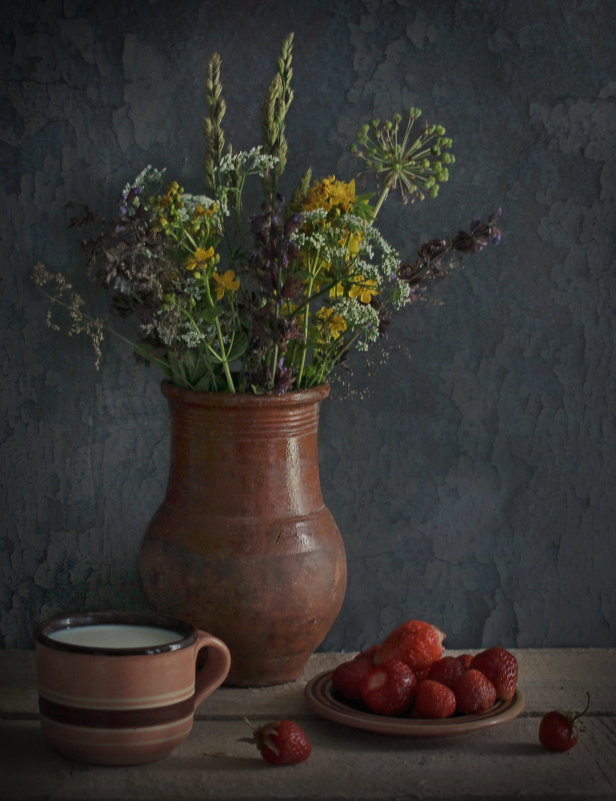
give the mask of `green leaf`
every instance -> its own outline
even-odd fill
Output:
[[[193,388],[197,391],[212,391],[213,387],[213,382],[211,374],[209,372],[204,374],[193,384]]]
[[[235,336],[232,347],[227,354],[227,361],[231,362],[241,358],[248,348],[249,342],[248,336],[242,332],[238,332]]]
[[[168,359],[159,357],[152,354],[153,347],[147,343],[138,342],[134,344],[134,352],[139,356],[159,368],[167,378],[172,379],[172,371],[168,363]]]
[[[210,324],[215,322],[217,318],[221,316],[224,312],[224,307],[220,305],[216,304],[212,306],[204,308],[201,313],[201,319],[205,322]]]
[[[373,193],[357,196],[355,205],[353,209],[354,213],[363,220],[370,221],[374,218],[374,208],[370,205],[369,200],[375,195]]]

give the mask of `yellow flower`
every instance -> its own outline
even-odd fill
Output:
[[[173,181],[169,186],[167,193],[161,198],[161,205],[166,206],[172,205],[172,204],[177,201],[179,206],[183,205],[181,201],[181,197],[182,189],[179,185],[177,181]]]
[[[354,284],[349,291],[349,297],[353,298],[357,298],[363,303],[368,305],[371,301],[373,296],[377,295],[379,291],[377,287],[377,283],[375,279],[365,279],[363,275],[357,276],[357,283]]]
[[[334,340],[338,339],[341,334],[347,329],[347,323],[345,319],[331,308],[322,307],[317,313],[316,316],[328,327],[330,336]]]
[[[302,326],[304,325],[306,312],[305,308],[298,312],[299,306],[293,303],[287,302],[284,307],[285,311],[285,316],[289,319],[293,319],[298,325]]]
[[[195,268],[202,269],[207,269],[207,263],[214,255],[214,248],[210,246],[210,247],[206,249],[199,247],[190,255],[186,264],[186,269],[193,271]]]
[[[201,217],[210,218],[216,213],[217,209],[217,203],[213,203],[208,207],[206,207],[201,204],[197,204],[195,207],[195,211],[194,215],[197,219]]]
[[[351,211],[356,202],[355,187],[355,183],[354,179],[347,183],[337,180],[333,175],[316,182],[309,190],[304,201],[303,206],[305,210],[312,210],[321,208],[327,211],[333,208],[339,209],[340,211],[345,212]]]
[[[234,292],[238,290],[241,282],[235,276],[234,272],[229,269],[222,275],[216,272],[214,272],[212,276],[216,285],[216,294],[217,300],[221,299],[226,291]]]
[[[362,233],[358,231],[351,233],[344,239],[340,241],[340,245],[346,246],[347,253],[352,257],[357,256],[360,250],[363,237]]]
[[[344,286],[341,281],[334,286],[330,289],[329,294],[330,298],[335,298],[344,296]]]

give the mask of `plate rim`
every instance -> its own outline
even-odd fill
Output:
[[[500,701],[485,713],[441,719],[425,719],[405,717],[389,717],[366,711],[354,709],[331,695],[331,677],[334,670],[327,670],[313,677],[304,687],[304,697],[309,705],[319,716],[342,725],[375,733],[409,737],[434,737],[455,736],[483,729],[511,721],[520,715],[525,705],[525,696],[521,689],[517,688],[511,701]]]

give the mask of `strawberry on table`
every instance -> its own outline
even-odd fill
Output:
[[[456,698],[453,691],[449,687],[442,683],[431,679],[427,679],[419,682],[415,696],[414,711],[418,717],[436,719],[447,718],[452,716],[456,710]]]
[[[391,660],[381,664],[372,666],[368,672],[363,682],[361,694],[364,703],[373,713],[389,716],[399,715],[407,711],[413,702],[417,685],[417,680],[412,670],[403,662],[399,660]]]
[[[478,670],[472,668],[462,673],[454,683],[452,688],[456,699],[457,711],[463,714],[473,714],[485,712],[493,706],[496,700],[496,690],[494,686],[484,674]]]
[[[446,635],[435,626],[424,621],[414,620],[409,620],[396,628],[387,636],[376,652],[374,659],[375,665],[394,659],[405,662],[413,671],[420,670],[428,667],[442,657],[444,650],[443,641]]]
[[[578,720],[587,712],[590,702],[590,697],[588,693],[586,706],[582,712],[564,712],[554,709],[543,716],[539,727],[539,740],[546,749],[556,752],[563,752],[569,750],[577,743],[579,731],[583,729],[583,723]]]
[[[495,687],[498,700],[509,701],[513,696],[516,689],[518,677],[518,664],[515,656],[501,646],[494,646],[476,655],[472,660],[471,667],[482,672]]]
[[[278,766],[297,764],[307,759],[311,753],[311,744],[305,732],[292,720],[284,719],[269,723],[260,727],[255,727],[244,717],[245,722],[253,729],[253,738],[241,738],[246,741],[256,744],[263,758],[271,765]]]

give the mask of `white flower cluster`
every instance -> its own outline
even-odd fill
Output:
[[[409,284],[404,281],[396,281],[392,298],[393,309],[398,310],[409,303],[411,299],[411,292]]]
[[[216,201],[213,199],[205,195],[196,195],[189,193],[182,194],[182,199],[187,209],[193,211],[199,205],[207,209],[214,205]]]
[[[389,286],[396,277],[400,264],[400,259],[396,250],[386,241],[378,230],[356,215],[346,214],[340,216],[333,222],[327,219],[327,212],[321,209],[302,212],[302,220],[308,224],[295,232],[292,237],[298,248],[318,254],[318,258],[324,263],[337,264],[349,264],[349,246],[353,235],[360,234],[355,240],[359,248],[352,261],[352,272],[376,281],[380,288]]]
[[[217,202],[205,195],[195,195],[188,193],[184,193],[181,195],[184,206],[178,210],[178,215],[182,222],[188,221],[194,214],[196,206],[199,205],[207,209]]]
[[[363,331],[364,337],[357,340],[356,345],[357,349],[363,351],[368,350],[368,344],[377,341],[379,334],[379,318],[378,313],[373,307],[368,304],[359,303],[346,296],[342,296],[336,301],[334,306],[336,313],[341,315],[345,320],[350,329]]]
[[[395,277],[400,266],[400,259],[396,250],[385,240],[380,231],[366,221],[352,214],[345,214],[340,217],[339,224],[353,233],[360,233],[362,236],[359,254],[360,263],[365,270],[364,275],[377,280],[379,284],[389,281]]]
[[[247,151],[229,152],[222,156],[216,172],[220,180],[220,186],[217,194],[221,212],[223,216],[228,216],[230,212],[229,193],[238,193],[247,175],[257,175],[262,178],[266,171],[272,169],[279,161],[278,157],[273,156],[262,153],[262,146],[256,146]]]
[[[192,327],[187,326],[184,332],[178,337],[190,348],[197,348],[206,338],[203,333]]]
[[[166,167],[161,170],[150,165],[146,165],[131,183],[126,184],[123,192],[128,193],[131,189],[141,187],[147,189],[155,185],[160,186],[163,181],[163,177],[166,171]]]
[[[262,153],[262,146],[252,147],[249,151],[239,151],[236,153],[228,152],[222,157],[217,171],[222,176],[237,173],[248,175],[256,174],[262,177],[266,171],[273,168],[279,161],[278,157],[273,156]]]

